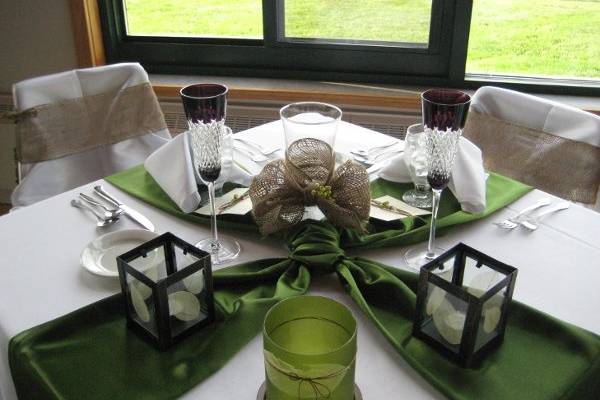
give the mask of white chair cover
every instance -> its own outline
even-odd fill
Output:
[[[13,207],[26,206],[84,184],[144,162],[147,156],[171,139],[168,129],[162,129],[152,133],[124,140],[114,144],[100,147],[55,159],[31,163],[20,164],[21,182],[13,192],[11,199]],[[20,111],[43,105],[110,92],[114,92],[149,82],[147,72],[137,63],[124,63],[92,68],[75,70],[26,80],[13,85],[13,96],[16,109]]]
[[[525,128],[557,137],[556,140],[544,140],[540,136],[537,142],[525,142],[522,137],[514,137],[515,141],[522,140],[514,146],[532,149],[526,159],[521,160],[520,168],[526,169],[549,153],[554,152],[554,157],[561,152],[552,146],[573,145],[572,142],[590,145],[600,149],[600,117],[596,115],[559,103],[516,91],[493,87],[481,87],[473,96],[471,105],[472,117],[476,117],[476,114],[493,117],[512,125]],[[485,165],[491,159],[498,164],[514,161],[509,159],[501,150],[493,151],[493,144],[494,138],[487,138],[492,145],[487,148],[479,142],[476,137],[468,136],[473,133],[473,128],[468,126],[471,119],[471,114],[464,134],[482,148]],[[571,168],[569,174],[587,173],[590,171],[578,171],[577,168]],[[600,209],[600,192],[597,197],[595,209]],[[568,166],[572,160],[563,159],[564,164]],[[510,128],[503,132],[497,132],[497,134],[509,134]],[[597,159],[596,169],[600,168],[600,159]],[[479,136],[484,132],[477,132]]]

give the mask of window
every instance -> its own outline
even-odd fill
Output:
[[[600,1],[567,1],[531,0],[527,1],[515,0],[478,0],[474,2],[466,69],[467,73],[487,73],[517,76],[535,76],[553,78],[600,79]]]
[[[424,49],[428,46],[432,5],[430,0],[404,1],[393,2],[389,1],[345,1],[329,3],[325,1],[313,0],[289,0],[285,2],[284,15],[284,40],[320,40],[330,42],[365,42],[378,43],[391,45],[402,43],[409,43],[420,44]]]
[[[145,0],[124,0],[124,19],[126,23],[127,34],[131,36],[152,36],[214,38],[230,38],[263,39],[262,5],[260,0],[225,1]]]
[[[565,93],[598,94],[600,85],[600,40],[600,2],[585,0],[534,0],[527,2],[516,0],[351,0],[237,0],[219,1],[192,0],[105,0],[100,3],[108,62],[140,61],[150,72],[270,77],[428,85],[473,87],[491,83],[508,86],[517,86],[524,90]]]

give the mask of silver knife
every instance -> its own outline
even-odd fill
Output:
[[[148,218],[144,216],[139,212],[124,204],[109,194],[103,189],[101,185],[94,186],[94,191],[101,197],[112,204],[122,209],[125,215],[126,215],[132,220],[151,232],[155,232],[155,227]]]

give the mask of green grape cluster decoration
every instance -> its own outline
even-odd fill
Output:
[[[332,189],[330,185],[322,185],[319,183],[315,183],[311,191],[311,194],[316,197],[318,197],[329,200],[333,200]]]

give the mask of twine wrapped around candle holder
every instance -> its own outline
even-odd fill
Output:
[[[348,365],[344,367],[339,366],[333,371],[313,376],[306,375],[296,371],[292,366],[286,364],[279,360],[271,353],[265,350],[264,352],[267,368],[277,372],[293,382],[298,382],[298,391],[297,393],[298,399],[302,399],[302,387],[304,383],[310,388],[312,398],[315,400],[330,399],[332,390],[326,383],[327,380],[342,377],[354,367],[355,359]]]
[[[305,138],[296,141],[289,146],[284,160],[276,160],[266,165],[259,175],[255,177],[249,189],[249,193],[253,206],[253,215],[262,234],[269,234],[288,228],[301,221],[306,207],[316,205],[332,224],[341,227],[362,229],[362,223],[368,219],[370,210],[370,196],[368,175],[365,168],[351,161],[347,161],[335,169],[335,157],[331,147],[323,141],[312,138]]]

